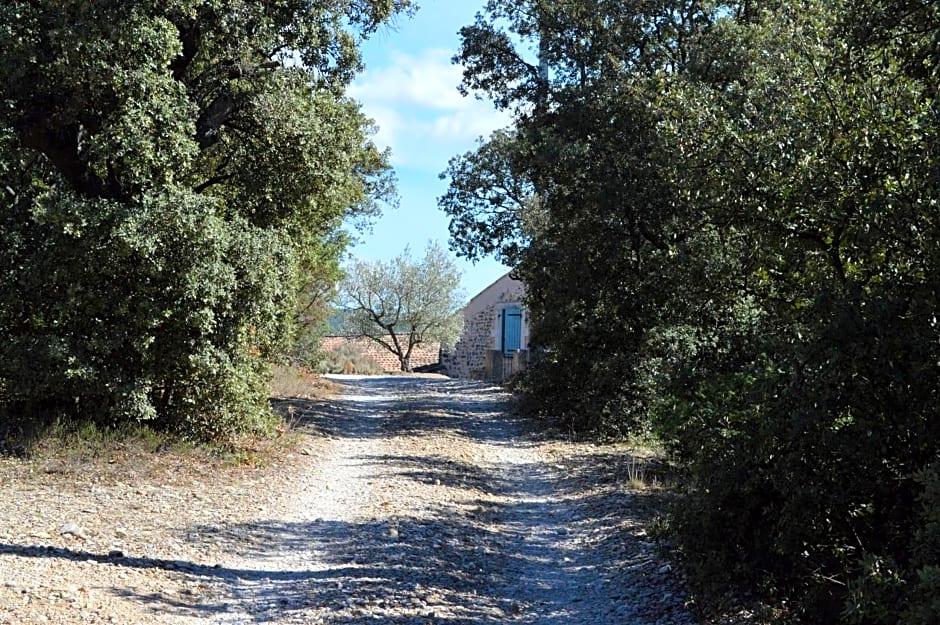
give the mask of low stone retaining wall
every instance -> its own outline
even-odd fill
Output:
[[[323,351],[327,352],[336,350],[349,345],[354,349],[376,360],[385,372],[400,372],[400,364],[397,357],[389,351],[371,339],[356,337],[333,336],[324,338],[321,347]],[[416,346],[412,352],[410,362],[412,368],[435,364],[440,361],[440,346],[437,342],[429,344]],[[391,342],[390,336],[386,341]]]

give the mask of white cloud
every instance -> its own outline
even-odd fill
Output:
[[[455,90],[461,79],[461,69],[450,62],[451,53],[445,50],[429,49],[418,57],[399,52],[392,52],[389,66],[373,69],[367,69],[350,89],[351,96],[364,102],[405,105],[447,110],[461,108],[464,98]]]
[[[487,135],[497,128],[501,128],[509,124],[511,120],[508,114],[497,112],[485,103],[474,101],[474,105],[455,112],[437,117],[432,123],[432,135],[442,140],[473,140],[482,135]]]
[[[372,119],[377,128],[374,138],[376,144],[381,148],[389,147],[394,145],[396,136],[402,129],[406,123],[397,110],[388,107],[374,106],[365,110],[366,114]]]
[[[379,129],[375,141],[382,147],[392,147],[394,165],[441,171],[449,158],[473,148],[477,137],[487,135],[511,122],[508,114],[494,110],[489,103],[460,95],[457,89],[463,70],[450,62],[451,52],[439,49],[428,49],[416,56],[394,51],[390,57],[390,65],[366,70],[350,88],[349,95],[361,102],[365,113],[374,119]]]

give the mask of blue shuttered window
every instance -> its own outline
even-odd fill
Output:
[[[501,343],[503,352],[506,353],[521,349],[522,327],[522,316],[523,312],[520,307],[508,307],[502,311]]]

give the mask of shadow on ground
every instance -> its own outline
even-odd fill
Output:
[[[275,401],[275,409],[283,415],[290,413],[299,426],[334,436],[357,438],[384,437],[390,432],[402,435],[446,434],[469,437],[492,444],[514,444],[513,440],[506,440],[489,426],[495,416],[505,423],[518,425],[525,421],[507,411],[511,397],[502,387],[473,381],[442,378],[396,377],[381,376],[334,380],[344,389],[343,401],[292,399]],[[369,419],[381,416],[382,424],[377,428]]]
[[[434,623],[438,625],[470,625],[480,623],[530,622],[553,625],[593,622],[598,602],[620,602],[618,619],[625,615],[644,616],[643,594],[632,597],[611,592],[610,584],[637,588],[657,579],[659,564],[643,537],[617,527],[624,519],[617,507],[629,504],[614,492],[587,494],[572,485],[549,503],[541,497],[553,487],[549,475],[518,481],[478,472],[472,479],[487,486],[488,492],[520,501],[497,504],[482,498],[472,512],[457,513],[453,508],[440,508],[429,518],[396,518],[381,522],[355,523],[327,521],[296,523],[265,522],[240,525],[186,528],[186,533],[210,537],[232,547],[232,554],[259,559],[286,551],[311,552],[315,557],[308,566],[282,571],[272,559],[272,570],[215,567],[210,564],[142,558],[117,558],[81,551],[0,545],[0,554],[97,562],[105,566],[162,570],[191,581],[238,588],[239,603],[250,608],[246,623],[300,623],[326,617],[326,622],[340,624],[383,623]],[[207,618],[229,612],[232,598],[215,595],[184,597],[134,593],[131,589],[115,589],[116,594],[149,606],[156,613]],[[435,465],[418,458],[390,456],[379,459],[419,482],[467,479],[465,468],[444,463]],[[597,558],[583,557],[584,545],[571,545],[566,539],[574,533],[599,537],[594,547],[609,554],[621,551],[614,570],[600,568]]]
[[[555,467],[524,465],[489,467],[435,457],[380,454],[359,457],[364,462],[383,466],[390,472],[423,484],[441,484],[476,489],[480,499],[460,507],[445,503],[421,517],[395,517],[372,522],[315,521],[300,523],[265,521],[242,525],[220,525],[180,528],[179,536],[199,536],[230,549],[229,555],[250,558],[259,568],[243,569],[200,563],[138,558],[117,558],[86,552],[0,544],[0,554],[97,562],[101,565],[163,570],[209,587],[233,589],[240,620],[230,620],[233,596],[209,592],[188,597],[134,594],[132,589],[115,589],[115,593],[147,605],[155,612],[209,618],[218,623],[433,623],[440,625],[519,622],[552,625],[592,623],[686,623],[687,617],[679,613],[681,602],[651,604],[650,596],[664,594],[661,566],[643,530],[646,520],[623,512],[637,508],[633,494],[623,490],[622,456],[564,457]],[[280,408],[292,407],[308,431],[353,438],[444,433],[499,445],[513,444],[505,428],[491,425],[505,407],[506,395],[498,388],[450,380],[376,378],[355,381],[342,401],[288,400]],[[309,561],[283,570],[278,558],[286,552],[309,554]]]

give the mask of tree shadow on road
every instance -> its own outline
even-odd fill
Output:
[[[401,517],[359,522],[320,520],[298,523],[272,521],[180,528],[179,537],[199,536],[230,548],[229,559],[249,558],[254,568],[136,557],[115,557],[78,550],[0,545],[0,555],[62,559],[118,567],[158,570],[182,581],[205,586],[209,591],[191,596],[138,593],[129,588],[113,588],[112,593],[149,606],[155,614],[225,619],[235,612],[240,619],[220,622],[273,623],[325,622],[351,624],[380,622],[452,625],[517,622],[553,625],[619,621],[624,614],[642,616],[643,604],[617,588],[630,588],[632,578],[646,586],[656,582],[657,561],[646,538],[633,534],[616,507],[630,504],[612,480],[608,488],[586,489],[596,459],[585,458],[569,468],[567,481],[559,491],[557,476],[541,465],[521,465],[508,472],[417,456],[388,455],[368,458],[421,483],[467,483],[481,493],[479,499],[462,506],[444,504],[421,518]],[[609,605],[611,620],[597,613],[598,605]],[[284,554],[301,554],[289,566],[284,568]],[[594,536],[593,542],[574,542],[575,536]],[[604,558],[591,553],[591,548],[606,551]]]
[[[476,381],[402,376],[381,376],[334,380],[343,388],[343,395],[332,399],[318,400],[293,398],[275,402],[275,409],[283,415],[291,414],[301,430],[334,436],[365,439],[387,436],[390,432],[403,436],[448,435],[471,437],[493,444],[514,444],[512,440],[503,439],[501,432],[493,432],[491,425],[494,420],[518,427],[523,420],[510,411],[511,397],[502,387]]]
[[[0,555],[94,561],[100,565],[164,571],[167,575],[210,589],[192,596],[135,593],[131,588],[113,588],[114,594],[147,605],[156,614],[218,619],[227,623],[283,623],[322,622],[339,624],[390,623],[433,623],[447,625],[518,622],[551,625],[612,622],[654,622],[665,613],[650,614],[650,596],[672,592],[663,584],[653,546],[642,532],[645,522],[622,512],[634,495],[623,490],[608,468],[597,473],[598,459],[612,466],[614,458],[571,459],[559,482],[558,467],[518,466],[509,471],[417,456],[389,455],[364,458],[423,484],[462,484],[480,490],[479,499],[461,507],[445,504],[421,517],[400,517],[358,522],[319,520],[301,523],[272,521],[181,528],[177,535],[211,540],[230,549],[228,560],[251,559],[253,568],[133,557],[118,558],[77,550],[0,545]],[[676,620],[660,622],[689,622],[676,613]],[[666,607],[678,611],[681,601]],[[598,605],[610,612],[598,614]]]
[[[583,454],[566,454],[553,463],[482,464],[471,458],[385,453],[358,456],[357,461],[377,467],[373,474],[396,476],[427,486],[458,488],[462,498],[446,499],[414,516],[392,514],[379,520],[287,522],[272,520],[178,528],[177,538],[194,543],[201,540],[228,551],[221,564],[112,556],[83,551],[0,544],[0,560],[5,555],[66,560],[161,571],[170,577],[205,590],[187,596],[141,593],[129,588],[113,588],[113,594],[147,605],[155,614],[210,618],[215,623],[382,623],[457,625],[519,622],[547,625],[642,622],[689,623],[672,579],[664,579],[661,563],[646,532],[648,508],[637,503],[643,495],[623,487],[635,462],[627,454],[586,450]],[[293,407],[301,426],[312,434],[364,439],[392,436],[452,436],[492,445],[519,445],[519,423],[504,414],[508,397],[500,388],[465,381],[398,378],[373,378],[351,382],[342,400],[290,400],[279,407]],[[230,563],[249,560],[250,568]]]
[[[663,568],[646,530],[652,511],[662,509],[663,490],[628,491],[623,484],[637,477],[637,468],[648,477],[656,476],[645,460],[622,452],[593,451],[560,459],[554,468],[527,465],[509,470],[441,456],[384,454],[358,457],[362,461],[422,484],[474,490],[481,496],[469,509],[444,509],[436,520],[395,519],[386,525],[337,528],[318,538],[332,545],[325,553],[346,553],[351,560],[337,564],[357,571],[367,562],[366,573],[380,575],[366,587],[358,587],[353,579],[339,580],[338,596],[372,597],[370,605],[391,605],[400,599],[421,602],[404,580],[415,579],[426,568],[454,573],[445,586],[452,603],[438,607],[461,617],[433,621],[443,623],[511,622],[564,623],[599,622],[581,606],[596,606],[598,593],[617,610],[610,622],[646,617],[663,622],[689,622],[680,598],[671,600],[682,580],[664,578]],[[304,414],[306,426],[347,437],[427,436],[460,437],[493,445],[537,445],[545,440],[522,436],[528,421],[507,413],[510,398],[501,387],[459,380],[410,380],[406,378],[380,378],[350,381],[347,396],[338,401],[309,403]],[[575,545],[569,536],[588,537]],[[411,562],[423,563],[417,568],[402,565]],[[542,586],[542,592],[531,593],[533,586]],[[327,596],[327,605],[337,597]]]

